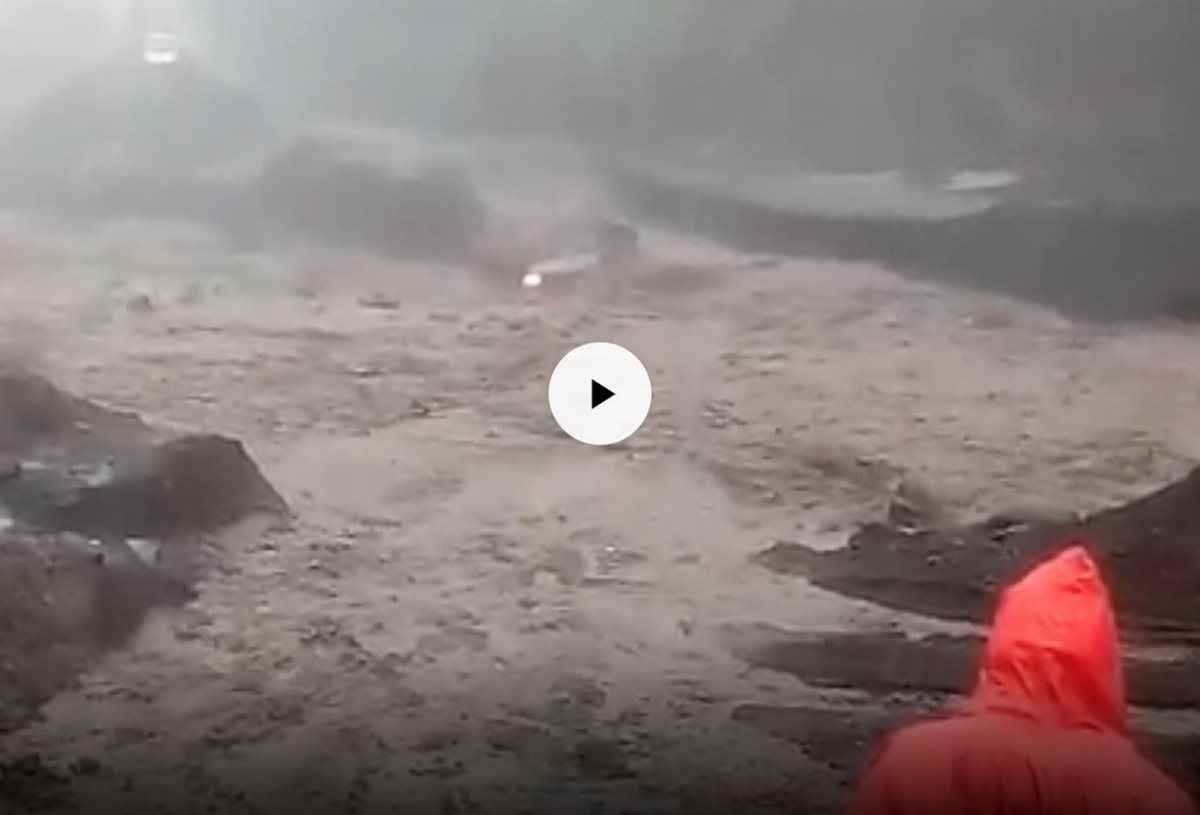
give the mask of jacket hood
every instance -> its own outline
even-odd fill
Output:
[[[1081,542],[1071,541],[1066,549],[1038,566],[1002,594],[985,651],[976,687],[968,706],[972,709],[1009,714],[1058,726],[1085,728],[1124,734],[1125,724],[1124,688],[1117,631],[1109,595],[1097,567]]]

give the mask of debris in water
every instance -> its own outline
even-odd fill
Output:
[[[130,312],[137,313],[148,313],[154,310],[154,305],[153,301],[149,295],[144,293],[139,293],[131,297],[127,302],[127,307]]]
[[[216,435],[186,436],[152,447],[144,462],[135,464],[103,486],[84,486],[57,504],[45,508],[44,521],[59,528],[129,537],[158,539],[226,526],[255,514],[287,514],[287,504],[266,480],[239,441]]]
[[[126,642],[153,607],[186,603],[204,563],[192,533],[213,531],[255,513],[286,514],[286,503],[268,483],[238,441],[220,436],[187,436],[156,444],[153,431],[134,415],[113,411],[61,392],[46,380],[22,372],[0,372],[0,619],[21,620],[20,627],[0,627],[0,650],[5,668],[0,674],[0,728],[16,725],[85,670],[107,649]]]
[[[365,308],[381,310],[396,310],[400,308],[401,304],[400,298],[377,292],[367,295],[361,296],[358,300],[358,304]]]
[[[623,746],[617,740],[595,737],[589,737],[578,743],[572,755],[573,763],[582,774],[591,778],[608,781],[633,778],[636,774],[630,765]]]

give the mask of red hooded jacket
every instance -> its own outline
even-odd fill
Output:
[[[1073,546],[1039,566],[1003,594],[986,648],[976,688],[959,716],[907,727],[890,736],[868,771],[850,810],[855,815],[1196,815],[1188,796],[1138,753],[1126,735],[1124,691],[1118,640],[1109,596],[1093,561],[1081,546]]]

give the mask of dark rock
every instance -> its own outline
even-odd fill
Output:
[[[121,551],[122,544],[88,540],[71,536],[12,531],[0,537],[0,658],[4,666],[0,673],[0,704],[13,714],[12,723],[20,724],[19,712],[32,710],[66,687],[106,649],[120,645],[137,630],[146,614],[154,607],[180,604],[191,598],[190,586],[149,568],[134,553]]]
[[[410,774],[415,777],[432,778],[440,780],[445,780],[462,775],[465,771],[465,766],[459,759],[443,756],[434,756],[418,762],[410,768]]]
[[[568,704],[597,710],[604,707],[608,699],[608,693],[594,677],[575,673],[567,673],[556,678],[549,687],[552,700]]]
[[[464,815],[484,811],[483,807],[475,801],[464,787],[453,787],[444,791],[440,805],[440,812],[444,815]]]
[[[154,310],[154,303],[150,296],[143,293],[139,293],[129,298],[127,305],[128,310],[134,313],[148,313]]]
[[[77,460],[89,460],[121,453],[147,444],[152,436],[151,430],[135,414],[112,410],[63,392],[42,377],[20,370],[0,368],[0,452],[7,454],[6,461],[12,461],[11,456],[29,455],[43,448],[69,447]]]
[[[69,800],[68,780],[45,764],[40,756],[35,754],[27,754],[0,764],[0,802],[4,802],[20,811],[36,811],[61,806]]]
[[[568,546],[556,546],[548,552],[540,564],[538,570],[551,574],[563,585],[573,586],[582,584],[588,576],[589,570],[589,560],[579,549]]]
[[[255,514],[286,514],[288,505],[267,482],[240,442],[220,435],[185,436],[153,447],[140,461],[133,460],[108,483],[68,490],[34,513],[33,520],[43,525],[89,534],[141,538],[165,538],[223,527]]]
[[[134,415],[116,412],[64,393],[45,380],[22,372],[2,371],[0,379],[0,505],[13,522],[0,531],[0,709],[3,728],[23,723],[28,713],[68,685],[106,649],[123,644],[137,630],[151,608],[186,603],[207,565],[193,533],[214,530],[257,512],[285,513],[285,502],[265,480],[238,441],[217,436],[188,436],[154,445],[154,433]]]
[[[803,576],[828,589],[905,610],[947,618],[986,622],[995,601],[995,592],[1071,540],[1088,540],[1111,588],[1122,627],[1140,635],[1200,642],[1200,595],[1193,589],[1200,584],[1200,549],[1194,544],[1200,535],[1200,467],[1182,479],[1140,499],[1086,517],[1076,522],[1031,521],[1014,526],[1005,518],[964,527],[911,531],[880,524],[869,525],[856,532],[845,549],[820,552],[792,543],[780,543],[755,556],[754,561],[777,572]]]
[[[426,659],[433,660],[445,655],[460,651],[483,652],[488,648],[489,636],[486,630],[468,625],[453,623],[441,627],[437,630],[421,635],[418,639],[415,650],[416,654]]]
[[[401,304],[400,298],[380,293],[372,293],[358,298],[359,305],[365,308],[384,310],[396,310],[400,308]]]
[[[595,737],[590,737],[578,742],[572,754],[572,763],[579,772],[590,778],[607,781],[633,778],[636,774],[629,764],[624,747],[617,740]]]
[[[69,769],[71,773],[75,775],[86,776],[94,775],[101,771],[102,767],[101,763],[97,760],[89,756],[85,756],[73,761]]]
[[[419,753],[440,752],[454,748],[461,744],[465,736],[464,732],[459,729],[442,729],[429,732],[419,737],[412,748]]]
[[[819,687],[858,689],[880,694],[903,692],[960,693],[971,689],[983,647],[983,640],[973,636],[935,635],[915,640],[900,632],[825,633],[792,633],[761,627],[731,630],[729,640],[734,654],[751,665],[792,674],[807,684]],[[1153,708],[1200,708],[1200,688],[1195,680],[1200,673],[1200,664],[1191,656],[1149,659],[1127,655],[1125,661],[1126,690],[1130,703]]]
[[[501,752],[512,753],[525,758],[545,758],[558,753],[560,749],[558,736],[551,728],[538,722],[526,719],[508,717],[490,719],[485,722],[483,730],[484,740],[491,749]]]

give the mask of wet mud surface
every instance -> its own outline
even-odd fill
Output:
[[[735,653],[752,665],[784,671],[820,688],[857,688],[877,694],[919,691],[938,693],[958,693],[973,686],[983,645],[983,639],[969,636],[933,635],[918,640],[897,632],[841,634],[792,634],[764,630],[732,633]],[[1200,708],[1200,694],[1194,682],[1198,665],[1194,655],[1167,657],[1126,659],[1127,698],[1131,704],[1155,708]]]
[[[873,749],[889,733],[898,728],[924,720],[954,714],[956,699],[952,697],[907,694],[880,698],[871,703],[842,707],[813,707],[746,704],[735,708],[733,719],[800,746],[808,754],[821,757],[851,777],[861,772]],[[1166,736],[1135,733],[1133,737],[1139,748],[1194,796],[1200,793],[1200,738],[1193,736]]]
[[[756,252],[881,263],[907,276],[1003,292],[1088,320],[1195,319],[1200,292],[1190,271],[1200,254],[1195,237],[1200,209],[1141,210],[1099,206],[992,202],[968,206],[961,213],[924,216],[823,215],[700,186],[627,170],[612,170],[609,178],[619,198],[642,216]],[[1194,544],[1200,525],[1200,469],[1195,471],[1143,497],[1084,516],[1047,518],[1041,513],[1004,512],[976,523],[957,525],[917,502],[891,500],[884,520],[865,524],[847,536],[847,546],[829,550],[783,541],[761,550],[751,561],[776,573],[804,578],[821,588],[902,611],[948,620],[987,624],[1000,589],[1070,539],[1088,540],[1112,589],[1123,632],[1133,642],[1175,646],[1171,656],[1127,657],[1126,672],[1131,703],[1155,710],[1198,708],[1200,609],[1194,587],[1200,584],[1200,557]],[[809,686],[868,693],[876,702],[837,710],[743,705],[733,716],[855,768],[863,751],[839,753],[835,744],[865,746],[921,709],[935,710],[972,686],[982,644],[980,637],[940,634],[915,639],[900,632],[795,634],[744,630],[730,634],[731,650],[752,666],[793,674]],[[1192,791],[1200,790],[1200,740],[1190,735],[1171,737],[1142,733],[1146,748]],[[908,713],[881,711],[880,700],[901,693]]]
[[[1189,421],[1200,408],[1200,341],[1185,325],[1104,331],[1013,300],[910,281],[868,265],[761,256],[639,224],[643,251],[626,300],[602,305],[570,295],[537,303],[478,283],[477,268],[427,260],[468,257],[456,224],[474,230],[474,206],[430,207],[451,226],[424,244],[385,231],[389,199],[356,170],[297,155],[275,196],[328,223],[320,249],[291,242],[309,215],[297,218],[273,240],[231,246],[226,235],[167,233],[161,221],[65,232],[42,221],[0,221],[0,341],[29,334],[28,312],[40,315],[42,367],[78,401],[43,380],[13,379],[0,392],[0,498],[6,512],[0,578],[23,624],[0,633],[14,725],[0,746],[0,800],[18,810],[75,813],[101,801],[114,811],[349,812],[476,812],[838,812],[875,737],[896,724],[946,709],[970,684],[977,632],[998,587],[1067,528],[1094,533],[1123,612],[1138,734],[1185,782],[1194,778],[1195,675],[1187,647],[1196,620],[1190,592],[1150,592],[1149,584],[1184,571],[1198,448]],[[545,410],[545,377],[569,347],[603,337],[637,352],[654,377],[655,405],[648,423],[624,446],[587,450],[560,434]],[[512,199],[570,212],[575,223],[530,230],[538,258],[564,250],[554,235],[594,221],[589,197],[520,191]],[[362,192],[375,221],[347,233],[329,213]],[[287,495],[288,519],[261,529],[228,524],[249,513],[280,511]],[[1007,511],[1036,499],[1046,513]],[[321,197],[345,180],[347,199]]]

